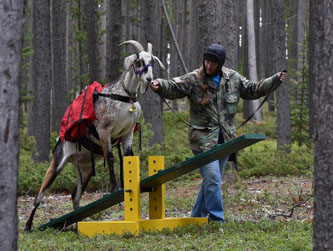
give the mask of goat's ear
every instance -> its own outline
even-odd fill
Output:
[[[135,60],[136,60],[137,56],[138,55],[135,54],[131,55],[125,58],[124,61],[124,67],[126,71],[129,71],[131,67]]]
[[[156,60],[159,64],[161,69],[164,70],[165,70],[165,68],[163,64],[159,59],[158,57],[154,56],[153,57],[155,62]]]

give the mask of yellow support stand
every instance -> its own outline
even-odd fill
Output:
[[[164,184],[157,187],[155,187],[155,190],[149,193],[149,218],[152,219],[165,219],[165,186]],[[149,171],[149,176],[151,176],[158,173],[159,170],[163,170],[164,168],[164,156],[149,156],[148,163],[150,164],[148,165]]]
[[[208,218],[204,217],[178,218],[165,218],[165,185],[161,185],[154,188],[153,191],[149,192],[149,220],[141,219],[140,214],[140,179],[139,156],[126,156],[124,159],[124,195],[125,217],[125,221],[82,222],[78,222],[78,229],[79,233],[90,237],[99,234],[119,234],[130,233],[135,235],[144,230],[148,232],[161,230],[165,228],[172,230],[176,227],[183,226],[190,224],[197,224],[201,225],[208,222]],[[164,170],[164,156],[149,156],[149,177],[155,174],[160,170]]]

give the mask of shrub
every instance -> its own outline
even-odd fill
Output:
[[[289,154],[282,152],[276,151],[276,140],[267,140],[244,149],[238,154],[238,160],[239,176],[246,178],[253,176],[278,175],[276,176],[285,175],[311,175],[313,164],[313,150],[306,146],[299,146],[296,144],[291,145],[291,150]]]

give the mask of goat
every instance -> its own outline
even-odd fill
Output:
[[[133,155],[132,149],[133,131],[134,127],[139,119],[141,108],[139,103],[136,99],[137,93],[143,94],[147,90],[153,79],[153,63],[158,62],[159,66],[164,69],[162,62],[157,57],[152,54],[152,45],[148,43],[147,52],[139,42],[132,40],[122,42],[119,46],[126,45],[132,45],[137,52],[129,56],[124,59],[124,72],[116,82],[105,87],[94,104],[96,119],[93,123],[99,136],[99,140],[93,137],[91,140],[100,145],[103,151],[104,159],[106,159],[109,169],[111,193],[118,190],[118,187],[114,172],[114,159],[112,151],[112,144],[115,139],[122,139],[123,151],[125,156]],[[44,196],[51,185],[67,163],[71,162],[75,167],[78,173],[77,186],[72,194],[73,209],[75,210],[79,207],[82,194],[85,190],[91,177],[93,172],[92,163],[92,157],[89,151],[83,147],[81,151],[77,151],[76,143],[65,141],[58,140],[54,150],[51,163],[46,173],[40,189],[35,198],[30,216],[26,222],[25,231],[31,230],[34,215]]]

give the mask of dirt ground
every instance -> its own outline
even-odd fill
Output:
[[[313,213],[312,182],[310,178],[302,177],[267,177],[255,179],[240,179],[231,178],[227,176],[222,185],[225,214],[227,220],[257,221],[262,219],[281,220],[287,221],[294,220],[312,222]],[[201,178],[196,178],[195,180],[187,181],[182,181],[175,184],[171,183],[167,185],[166,190],[166,208],[166,217],[188,217],[201,184]],[[69,194],[51,194],[45,198],[37,211],[34,223],[34,227],[46,223],[53,218],[59,217],[72,210],[71,197]],[[18,212],[20,228],[23,228],[32,208],[34,197],[28,196],[20,196],[18,199]],[[123,210],[123,203],[121,203],[96,215],[89,218],[92,220],[115,220],[124,219]],[[84,193],[81,204],[84,205],[101,198],[106,193],[100,192],[94,193]],[[146,209],[142,209],[142,218],[148,218],[147,206],[148,196],[147,193],[141,195],[142,206]],[[178,204],[170,206],[171,202],[179,200]]]

